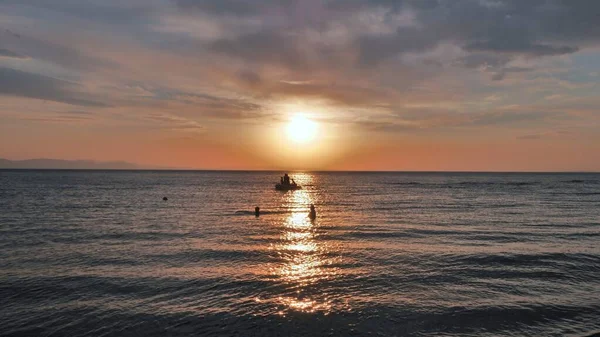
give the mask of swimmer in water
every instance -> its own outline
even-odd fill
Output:
[[[309,217],[312,221],[313,220],[316,218],[316,210],[314,205],[312,204],[310,206],[310,210]]]

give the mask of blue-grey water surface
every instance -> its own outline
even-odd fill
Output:
[[[286,193],[273,190],[280,172],[20,171],[0,171],[0,336],[464,336],[589,336],[600,333],[600,174],[354,173],[292,173],[292,177],[305,189]],[[311,222],[307,216],[310,203],[316,204],[318,218]],[[254,206],[261,206],[262,216],[254,218]]]

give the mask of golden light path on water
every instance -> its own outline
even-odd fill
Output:
[[[324,241],[318,239],[318,220],[311,220],[308,216],[310,204],[315,204],[313,192],[306,189],[286,193],[282,202],[282,206],[292,210],[282,222],[282,231],[278,243],[272,245],[271,249],[275,250],[283,262],[272,269],[271,273],[276,276],[279,282],[283,282],[289,291],[285,296],[280,296],[276,301],[289,310],[304,312],[308,313],[317,312],[329,313],[333,307],[331,301],[321,287],[324,281],[329,280],[337,276],[337,268],[332,268],[328,266],[338,261],[340,257],[331,257],[334,247]],[[313,177],[309,174],[295,174],[294,178],[301,184],[310,184]],[[285,316],[285,310],[278,313]]]

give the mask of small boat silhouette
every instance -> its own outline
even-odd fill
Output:
[[[292,178],[290,182],[290,178],[287,173],[280,179],[280,183],[276,184],[275,187],[276,190],[283,191],[297,190],[303,188],[295,182]]]
[[[283,191],[297,190],[302,189],[302,186],[295,184],[288,184],[290,185],[282,184],[276,184],[275,187],[276,190]]]

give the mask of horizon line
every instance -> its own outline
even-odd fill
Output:
[[[0,171],[138,171],[155,172],[159,171],[174,172],[237,172],[241,173],[248,172],[282,172],[305,173],[497,173],[512,173],[516,174],[523,173],[558,174],[562,173],[567,174],[600,174],[600,171],[510,171],[484,171],[442,170],[311,170],[291,169],[287,170],[283,169],[213,169],[191,168],[129,168],[125,169],[115,168],[0,168]]]

